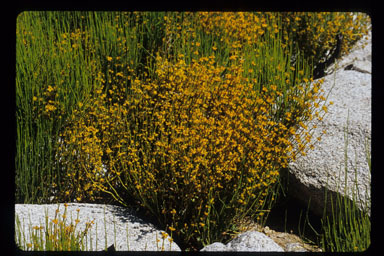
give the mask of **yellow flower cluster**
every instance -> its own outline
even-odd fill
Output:
[[[75,220],[75,224],[71,223],[67,224],[68,219],[66,214],[68,205],[64,204],[64,212],[60,217],[60,211],[58,207],[55,212],[55,217],[48,223],[48,216],[46,216],[46,227],[42,226],[34,226],[33,229],[30,243],[26,244],[27,250],[31,249],[39,251],[76,251],[83,250],[83,240],[86,235],[88,231],[94,223],[94,221],[86,222],[85,229],[82,231],[77,231],[76,229],[79,222],[79,209],[77,209],[77,217]]]
[[[340,12],[289,12],[280,14],[283,21],[282,25],[285,41],[293,40],[298,43],[299,48],[304,51],[307,56],[313,60],[315,64],[326,60],[328,53],[335,49],[336,45],[336,36],[339,35],[343,37],[341,44],[341,49],[340,56],[347,54],[356,41],[365,35],[367,35],[370,22],[370,19],[368,15],[362,13]]]
[[[236,12],[199,12],[197,15],[197,19],[202,27],[208,34],[213,33],[221,37],[221,40],[227,43],[238,40],[241,46],[243,43],[249,44],[253,44],[261,41],[261,37],[264,35],[266,30],[272,30],[273,33],[279,33],[279,27],[276,23],[275,16],[271,13]]]
[[[38,117],[42,116],[45,118],[51,119],[56,118],[61,119],[62,117],[63,110],[58,99],[58,95],[57,86],[53,85],[48,85],[44,92],[39,96],[34,96],[33,95],[31,104],[34,112],[33,113],[35,118],[40,118]]]
[[[73,52],[82,48],[90,50],[94,49],[93,50],[93,54],[95,49],[93,45],[91,45],[90,34],[86,31],[82,31],[79,29],[77,29],[70,33],[68,32],[61,34],[56,44],[57,46],[57,50],[61,52],[61,54],[69,54]]]

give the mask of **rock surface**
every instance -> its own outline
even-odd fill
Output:
[[[233,251],[229,246],[228,248],[225,244],[218,242],[214,242],[216,243],[213,243],[204,247],[204,248],[199,251],[204,252],[212,252],[229,251]]]
[[[92,243],[88,240],[87,245],[89,251],[100,251],[106,248],[115,248],[116,251],[177,251],[181,251],[177,244],[168,240],[169,237],[163,240],[161,234],[162,231],[155,228],[152,224],[146,223],[135,215],[133,211],[125,208],[113,205],[69,203],[67,207],[66,220],[68,225],[75,222],[78,213],[80,221],[75,231],[83,231],[87,222],[95,221],[91,227],[88,234],[88,239],[92,236]],[[26,204],[15,204],[15,219],[17,215],[21,225],[21,229],[25,231],[26,241],[29,241],[29,223],[32,229],[35,226],[45,226],[45,218],[47,212],[50,224],[55,217],[55,210],[59,208],[60,221],[65,209],[64,204],[50,204],[46,205]],[[128,229],[128,243],[127,240],[127,227]],[[104,235],[106,230],[107,236]],[[160,241],[156,242],[157,238]],[[73,221],[71,223],[71,216]]]
[[[285,251],[270,238],[266,235],[260,232],[256,231],[250,231],[243,233],[238,236],[226,245],[234,251],[243,251],[253,252],[276,251]]]
[[[307,250],[299,243],[288,243],[285,248],[285,251],[292,252],[307,252]]]
[[[260,232],[256,231],[248,231],[241,234],[235,238],[230,242],[226,245],[217,242],[207,246],[200,251],[227,251],[250,252],[283,252],[284,250],[270,238],[264,234]]]
[[[328,75],[324,77],[323,89],[326,93],[330,92],[327,101],[333,101],[333,105],[328,106],[328,112],[322,121],[317,123],[313,138],[323,135],[321,141],[317,142],[314,149],[308,152],[306,156],[301,156],[294,162],[290,163],[288,177],[289,182],[288,193],[307,204],[310,202],[311,211],[322,216],[325,203],[324,192],[326,188],[334,195],[340,191],[344,191],[346,174],[347,178],[347,186],[348,194],[352,195],[353,184],[357,183],[362,200],[358,202],[359,209],[370,210],[370,185],[371,177],[366,155],[368,147],[370,153],[371,130],[371,33],[369,36],[359,41],[348,55],[329,68]],[[311,128],[314,124],[306,124]],[[346,161],[345,148],[348,156]],[[324,129],[327,134],[322,134]],[[347,134],[345,128],[348,127]]]

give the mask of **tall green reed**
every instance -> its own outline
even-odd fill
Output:
[[[365,195],[361,195],[362,192],[358,184],[357,175],[357,167],[353,170],[355,176],[353,182],[348,181],[348,173],[352,173],[348,166],[348,143],[349,139],[348,126],[348,120],[347,125],[344,130],[344,139],[345,143],[344,154],[344,168],[340,164],[340,175],[344,170],[344,180],[339,174],[336,192],[325,190],[325,198],[323,215],[320,220],[321,224],[321,228],[314,228],[310,222],[308,216],[309,210],[306,211],[306,216],[302,227],[303,231],[300,235],[306,241],[312,244],[316,244],[326,252],[348,252],[363,251],[369,248],[371,240],[370,199],[368,189],[370,189],[370,184],[366,185]],[[370,140],[366,137],[365,147],[366,162],[370,173],[371,171],[371,163]],[[305,232],[306,226],[310,229],[316,237],[315,242],[309,239]]]
[[[26,203],[40,203],[49,201],[49,195],[55,190],[60,190],[62,177],[65,173],[56,171],[59,169],[56,153],[60,132],[65,125],[68,117],[79,102],[85,103],[92,95],[92,88],[100,82],[96,77],[99,72],[105,73],[108,83],[108,69],[117,72],[121,70],[123,66],[115,62],[111,65],[107,58],[121,56],[121,62],[130,63],[131,69],[125,69],[125,74],[140,67],[143,50],[138,47],[142,43],[145,32],[142,25],[137,27],[130,17],[118,17],[118,13],[100,12],[23,12],[17,18],[16,43],[16,119],[17,125],[16,150],[16,201]],[[117,28],[126,27],[122,30]]]
[[[17,152],[16,157],[16,200],[26,202],[39,201],[39,198],[44,198],[48,193],[48,187],[44,184],[44,180],[48,181],[52,177],[51,173],[53,168],[52,156],[54,151],[52,137],[54,134],[53,127],[59,122],[39,115],[34,108],[35,99],[40,99],[48,86],[54,84],[54,75],[50,76],[49,68],[50,64],[45,56],[53,56],[52,51],[52,41],[48,40],[47,35],[51,34],[53,28],[46,27],[40,19],[42,15],[25,12],[19,15],[17,21],[16,64],[16,111],[17,131],[16,148]]]
[[[371,235],[370,204],[368,195],[362,195],[359,189],[357,178],[357,168],[355,168],[355,178],[354,183],[350,185],[347,178],[348,172],[348,155],[347,151],[348,143],[348,121],[345,130],[345,163],[344,170],[345,174],[344,181],[344,191],[338,191],[336,197],[332,196],[327,196],[327,190],[325,202],[326,207],[330,202],[331,214],[327,216],[327,210],[325,207],[322,222],[322,233],[320,243],[324,251],[337,252],[343,252],[364,251],[369,248],[371,241]],[[367,138],[365,147],[367,164],[371,173],[371,161],[369,144],[369,140]],[[370,187],[368,184],[366,192],[367,194]],[[362,201],[362,196],[365,198]],[[352,189],[349,191],[350,186]]]

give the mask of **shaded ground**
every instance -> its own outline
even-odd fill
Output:
[[[301,243],[305,249],[309,251],[320,251],[317,247],[308,243],[312,242],[316,242],[319,237],[315,234],[321,230],[321,221],[319,217],[308,211],[308,207],[289,197],[281,198],[280,202],[272,209],[266,223],[266,228],[263,229],[263,232],[273,239],[277,243],[284,248],[287,243]]]
[[[245,219],[241,222],[242,232],[255,230],[264,233],[273,240],[286,251],[292,251],[303,252],[307,251],[314,252],[318,252],[322,250],[314,244],[318,238],[313,230],[314,228],[318,233],[321,229],[321,221],[319,217],[307,211],[307,206],[301,204],[292,198],[286,197],[282,197],[280,200],[270,212],[264,227],[249,219]]]

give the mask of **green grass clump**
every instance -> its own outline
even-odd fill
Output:
[[[330,216],[326,214],[327,209],[324,209],[324,215],[322,219],[322,224],[323,228],[320,243],[324,251],[337,252],[347,252],[364,251],[368,249],[371,243],[371,236],[370,203],[368,200],[360,208],[358,206],[362,201],[357,181],[357,170],[355,170],[355,182],[352,186],[352,192],[348,192],[348,186],[351,187],[347,181],[347,175],[348,171],[347,167],[348,159],[347,151],[348,139],[348,127],[345,132],[345,175],[344,192],[338,193],[336,197],[332,197],[326,198],[325,206],[330,201],[331,212]],[[369,145],[367,140],[366,150],[368,170],[371,171],[371,162]]]
[[[304,230],[299,236],[309,243],[318,246],[325,252],[361,252],[367,250],[371,244],[371,237],[370,198],[368,195],[370,184],[367,185],[365,195],[362,195],[357,180],[357,169],[353,170],[348,169],[348,127],[345,130],[345,147],[344,152],[345,154],[344,167],[342,171],[342,164],[340,167],[340,173],[345,172],[344,182],[339,175],[339,178],[336,191],[334,192],[327,190],[325,192],[325,199],[323,216],[319,218],[320,226],[315,228],[310,222],[308,217],[309,209],[309,204],[303,226],[298,228]],[[370,140],[366,139],[365,149],[367,165],[371,173],[371,163]],[[352,185],[348,181],[348,174],[354,171],[355,177]],[[308,228],[313,232],[310,240],[304,233]],[[343,191],[340,186],[344,187]]]

